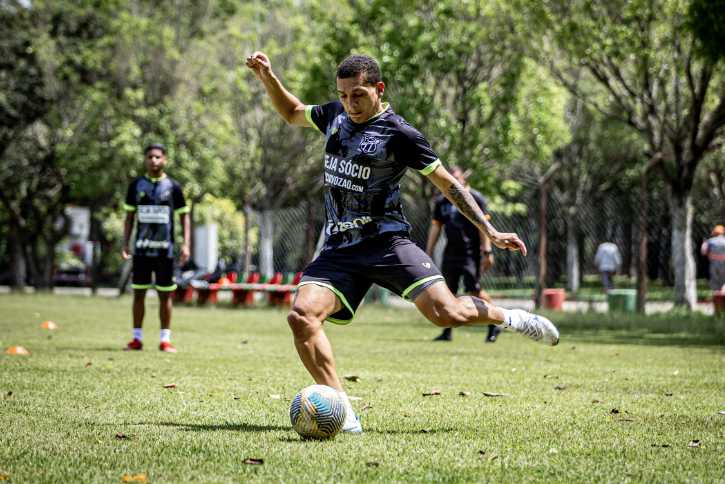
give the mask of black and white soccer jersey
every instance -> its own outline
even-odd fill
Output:
[[[326,247],[344,247],[353,245],[380,233],[410,232],[410,225],[403,215],[399,182],[408,168],[419,170],[424,176],[430,173],[441,164],[425,138],[401,117],[394,113],[387,103],[383,105],[384,111],[361,125],[350,120],[339,100],[327,104],[307,107],[306,116],[310,122],[326,135],[324,167],[325,185],[326,223],[325,229]]]
[[[174,220],[174,213],[187,213],[191,210],[186,204],[180,183],[164,175],[156,180],[145,176],[135,181],[130,184],[124,208],[126,211],[137,212],[137,237],[133,252],[134,256],[159,257],[173,258]]]

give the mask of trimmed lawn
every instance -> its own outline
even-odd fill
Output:
[[[283,310],[176,307],[172,322],[172,341],[180,352],[174,355],[158,352],[157,300],[148,300],[143,352],[120,351],[131,338],[131,298],[112,299],[41,295],[0,295],[0,339],[3,351],[18,344],[31,352],[29,356],[3,356],[0,371],[0,397],[0,474],[10,475],[13,483],[71,482],[96,483],[120,482],[123,475],[147,474],[149,483],[226,482],[725,482],[725,414],[725,359],[725,320],[680,312],[647,317],[591,314],[548,314],[561,331],[561,345],[550,349],[506,332],[495,344],[483,344],[486,327],[456,329],[453,343],[430,343],[440,331],[413,310],[362,306],[354,322],[346,327],[325,324],[335,352],[337,372],[360,376],[362,383],[344,382],[348,394],[362,399],[354,402],[365,431],[362,435],[342,435],[329,442],[302,441],[289,425],[289,400],[302,388],[313,383],[297,356]],[[58,323],[56,331],[39,328],[46,319]],[[265,459],[263,465],[244,465],[245,458]],[[502,393],[501,397],[485,397],[482,392]],[[700,447],[687,447],[692,440],[700,440]],[[439,389],[441,396],[421,395]],[[162,388],[173,381],[179,388]]]

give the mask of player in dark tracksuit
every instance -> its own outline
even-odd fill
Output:
[[[124,243],[122,253],[125,259],[133,259],[132,287],[134,291],[133,316],[133,339],[123,350],[143,350],[142,337],[142,326],[145,309],[145,297],[147,289],[153,287],[151,274],[155,274],[155,287],[160,300],[161,337],[159,349],[173,354],[177,350],[170,344],[170,322],[172,307],[171,292],[176,289],[173,276],[173,265],[174,215],[179,214],[182,225],[184,242],[180,250],[180,265],[186,264],[190,253],[190,227],[189,214],[190,208],[186,204],[180,184],[166,175],[163,168],[167,161],[164,145],[153,143],[146,148],[143,160],[147,170],[146,175],[130,184],[124,208],[127,214],[124,233]],[[128,245],[135,217],[137,218],[137,235],[135,245],[132,253]]]
[[[426,253],[431,257],[441,232],[441,227],[444,226],[447,239],[441,270],[448,287],[453,294],[457,294],[460,280],[462,277],[466,293],[491,303],[491,297],[481,289],[479,282],[482,269],[487,271],[494,265],[491,241],[464,216],[443,195],[437,199],[426,249]],[[448,168],[449,173],[467,189],[482,211],[486,218],[490,220],[485,199],[480,193],[467,186],[461,169],[456,166]],[[502,329],[498,326],[490,325],[486,342],[494,342]],[[432,341],[452,341],[452,328],[445,328],[440,336]]]

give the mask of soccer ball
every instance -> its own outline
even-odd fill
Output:
[[[293,400],[290,409],[290,419],[294,429],[303,439],[326,439],[335,437],[341,430],[346,418],[346,406],[337,391],[327,385],[312,385],[299,392]]]

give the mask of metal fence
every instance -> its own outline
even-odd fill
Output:
[[[548,199],[547,230],[548,234],[547,257],[547,286],[565,283],[567,276],[567,254],[575,243],[581,275],[597,274],[594,258],[598,245],[607,239],[617,244],[622,256],[622,273],[634,277],[638,261],[640,234],[641,198],[638,190],[634,189],[624,195],[600,194],[596,198],[579,200],[572,206],[567,206],[550,194]],[[253,212],[250,218],[250,228],[259,234],[250,246],[252,270],[283,272],[298,272],[304,270],[319,243],[325,220],[324,203],[319,195],[311,204],[304,202],[298,206],[277,210],[273,214]],[[539,229],[539,193],[530,191],[516,202],[525,205],[526,211],[506,216],[493,212],[491,222],[498,230],[518,233],[527,246],[529,253],[525,258],[521,253],[495,250],[495,267],[483,274],[481,284],[487,290],[518,290],[529,295],[535,286],[538,271]],[[664,285],[671,285],[674,280],[671,261],[671,218],[667,197],[650,194],[648,233],[649,240],[647,268],[648,278],[661,280]],[[708,277],[708,261],[697,251],[703,239],[708,237],[714,225],[722,222],[708,199],[695,199],[692,239],[698,278]],[[421,248],[425,247],[435,200],[423,200],[404,195],[403,202],[405,216],[412,226],[411,237]],[[434,259],[440,265],[446,239],[443,233],[435,250]],[[237,270],[243,270],[244,253],[235,260]],[[267,250],[263,248],[265,232],[271,235]],[[269,219],[273,227],[262,227]],[[569,232],[571,224],[575,224],[573,234]]]

